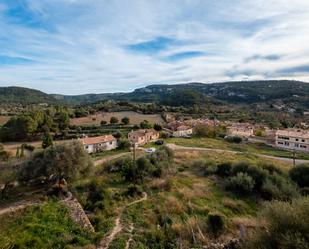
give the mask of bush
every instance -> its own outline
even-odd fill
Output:
[[[125,194],[129,196],[133,197],[137,195],[141,195],[142,193],[142,188],[138,185],[130,184],[127,189],[127,190]]]
[[[257,190],[260,190],[267,177],[268,173],[266,170],[262,169],[259,167],[251,165],[248,163],[244,162],[240,162],[233,167],[232,172],[234,176],[240,172],[248,174],[254,180],[255,184],[254,188]]]
[[[309,248],[309,197],[304,197],[300,199],[296,199],[291,202],[285,202],[277,201],[267,204],[263,210],[261,215],[263,220],[266,220],[266,227],[261,228],[256,230],[252,235],[247,238],[242,247],[244,249],[258,248],[263,249],[271,249],[275,248],[286,249],[304,249]]]
[[[261,166],[264,170],[268,171],[269,174],[273,175],[275,173],[282,175],[283,175],[283,174],[282,170],[275,166],[276,165],[265,163],[267,164],[261,164]]]
[[[208,228],[210,232],[216,236],[217,236],[224,230],[224,226],[225,220],[223,216],[219,214],[215,213],[209,213],[207,219]]]
[[[231,173],[231,171],[232,167],[230,162],[224,162],[226,163],[219,164],[217,167],[216,174],[218,174],[220,176],[225,177],[230,175]]]
[[[120,149],[125,149],[123,150],[128,149],[129,149],[131,145],[129,140],[127,139],[120,139],[118,143],[118,148]]]
[[[309,187],[309,164],[301,164],[303,165],[299,165],[293,168],[289,171],[290,178],[295,182],[297,183],[299,187],[303,188],[304,187]]]
[[[287,201],[297,197],[299,196],[299,192],[297,188],[294,184],[284,177],[277,174],[275,174],[267,177],[267,178],[261,189],[261,193],[263,198],[269,200],[275,199],[278,200],[283,200]]]
[[[237,136],[229,136],[225,137],[225,140],[230,143],[241,143],[242,142],[242,138]]]
[[[230,178],[226,188],[240,194],[246,194],[251,193],[254,187],[255,182],[252,177],[245,173],[239,172],[237,175]]]

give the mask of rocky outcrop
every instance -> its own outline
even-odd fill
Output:
[[[62,201],[68,208],[70,213],[70,215],[73,220],[74,221],[82,227],[88,230],[88,231],[95,232],[95,230],[90,221],[84,210],[78,200],[71,195],[69,197]]]

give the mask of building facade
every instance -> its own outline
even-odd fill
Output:
[[[275,142],[276,146],[283,149],[307,152],[309,152],[309,131],[298,129],[289,129],[285,130],[280,130],[276,131]]]
[[[193,129],[191,127],[183,125],[180,126],[179,126],[174,130],[172,132],[172,136],[175,137],[182,137],[191,136],[193,133]]]
[[[105,136],[92,137],[88,137],[81,139],[80,139],[83,145],[85,150],[89,153],[95,153],[103,151],[112,150],[116,148],[117,148],[117,139],[111,135],[103,135]]]
[[[133,131],[128,134],[128,138],[131,143],[134,144],[139,145],[143,145],[151,141],[157,140],[159,137],[159,133],[156,131],[152,129],[143,129],[145,130],[141,130]]]

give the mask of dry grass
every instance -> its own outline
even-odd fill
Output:
[[[34,141],[32,142],[9,142],[3,143],[4,149],[5,150],[9,152],[13,155],[15,155],[17,150],[17,148],[21,147],[22,144],[26,144],[31,145],[35,147],[35,149],[41,149],[42,147],[42,141]],[[54,144],[60,144],[71,141],[72,140],[63,140],[59,141],[54,141]]]
[[[127,111],[125,112],[117,112],[103,113],[99,113],[85,117],[71,119],[70,123],[72,124],[70,125],[100,125],[100,122],[104,120],[108,123],[109,123],[111,117],[117,117],[120,123],[122,118],[127,117],[130,119],[130,124],[140,124],[142,121],[147,120],[152,124],[157,123],[164,123],[164,121],[160,115],[158,114],[142,114],[135,112],[131,111]]]
[[[4,125],[11,117],[12,116],[0,116],[0,125]]]

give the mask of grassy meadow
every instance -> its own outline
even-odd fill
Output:
[[[194,137],[190,139],[178,138],[173,138],[165,139],[166,143],[171,143],[182,146],[192,147],[209,148],[216,149],[229,150],[236,151],[244,153],[250,153],[263,154],[273,156],[291,158],[293,157],[293,153],[289,151],[282,150],[260,143],[255,143],[245,142],[238,144],[234,143],[230,143],[222,139],[206,138],[198,137]],[[309,159],[309,153],[296,152],[296,159]]]

